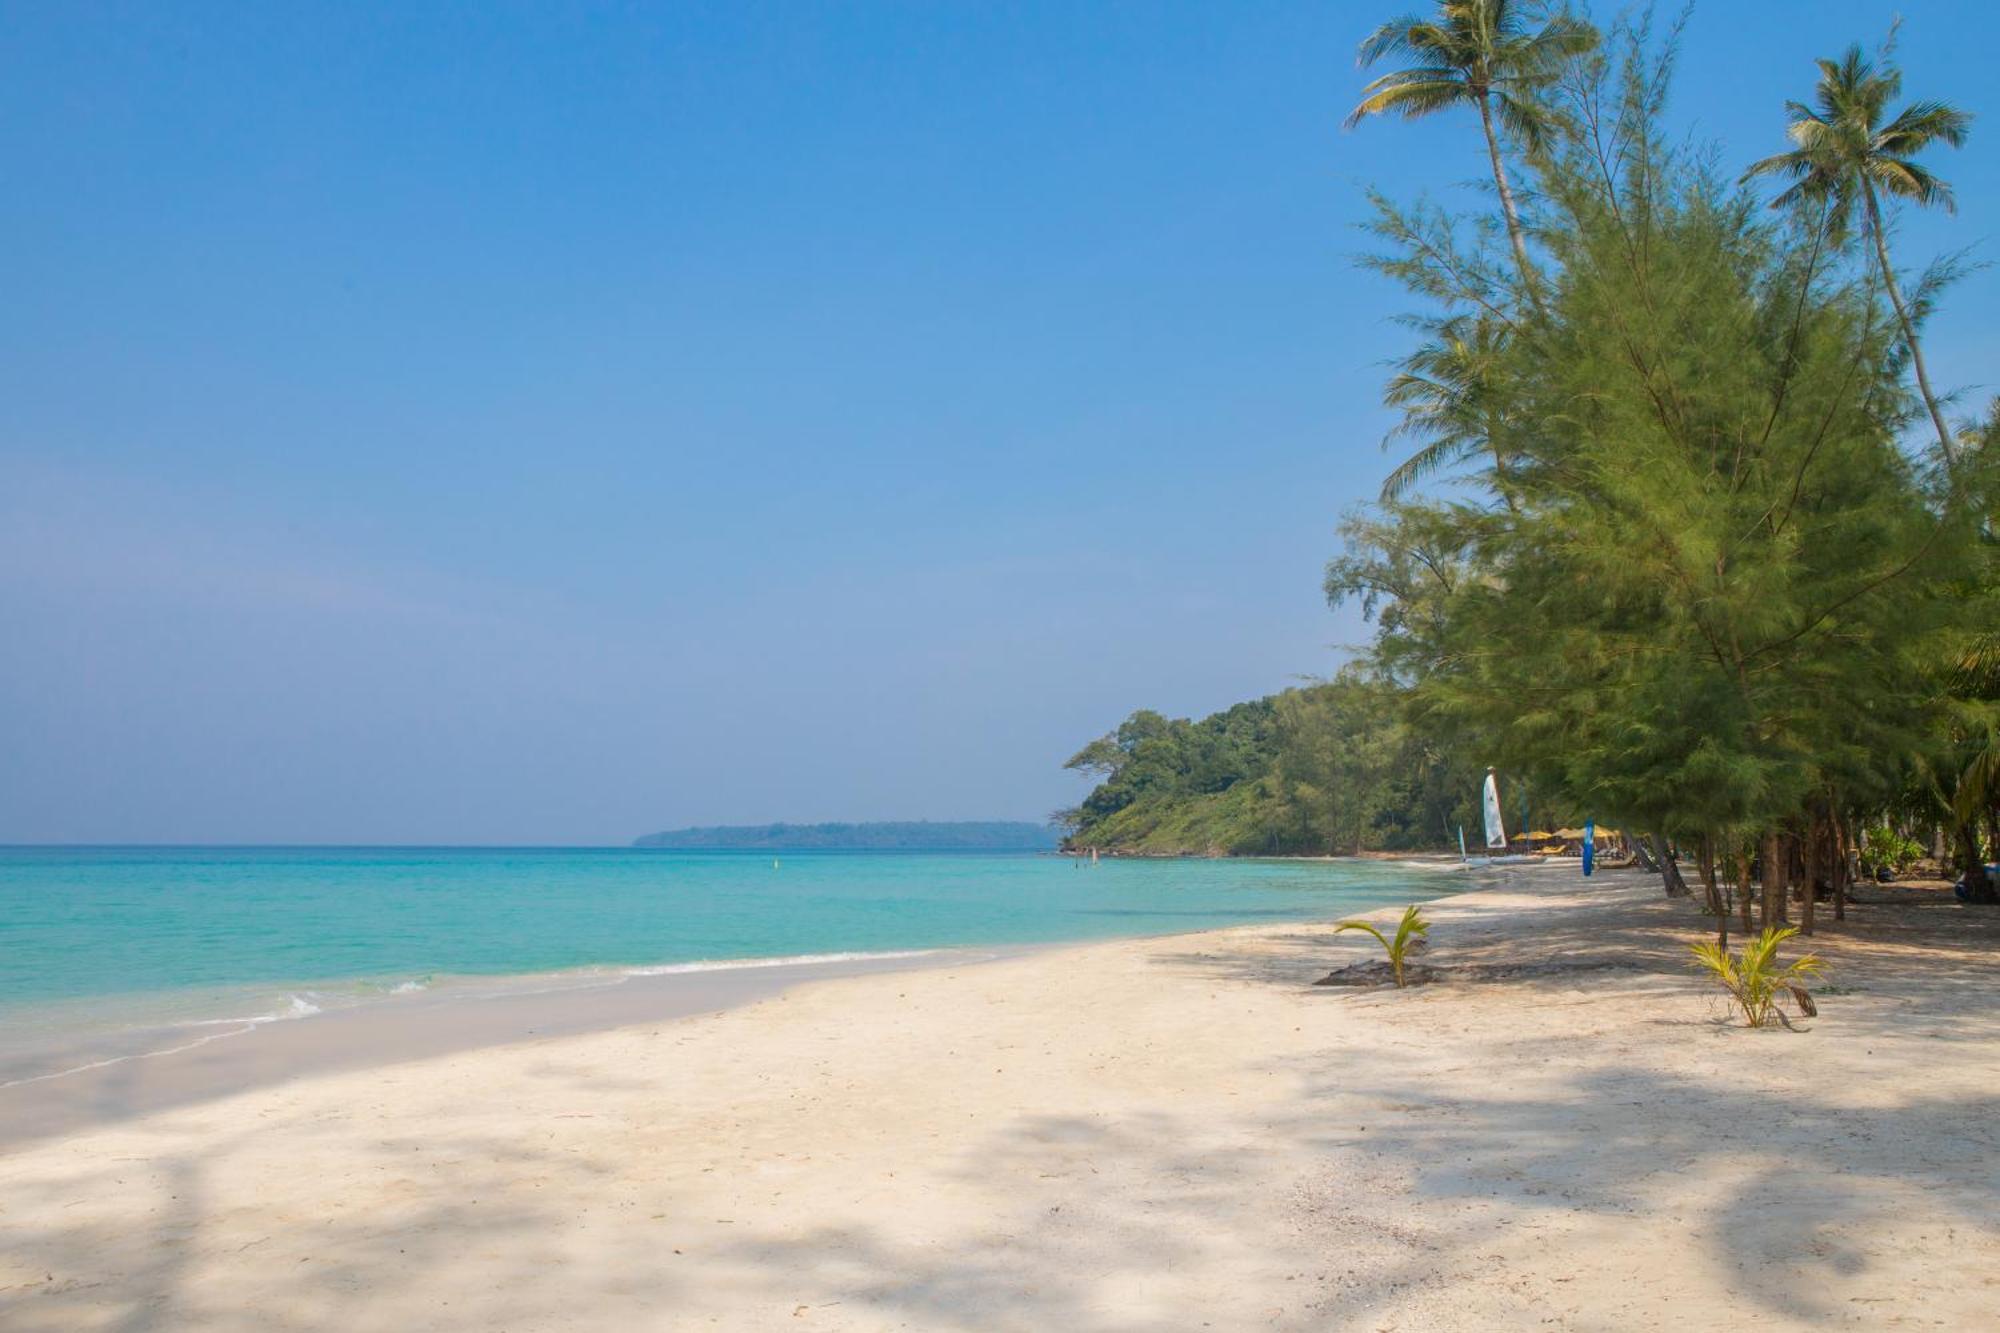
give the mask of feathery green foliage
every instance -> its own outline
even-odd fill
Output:
[[[1485,315],[1459,315],[1429,322],[1433,336],[1403,361],[1403,368],[1390,382],[1384,394],[1384,404],[1402,410],[1403,418],[1384,440],[1385,449],[1404,438],[1422,441],[1421,447],[1392,471],[1380,490],[1383,501],[1393,503],[1423,479],[1480,453],[1490,454],[1496,479],[1505,472],[1504,444],[1509,426],[1503,415],[1510,400],[1495,379],[1506,365],[1506,335],[1500,322]]]
[[[1862,868],[1867,871],[1884,870],[1899,872],[1906,869],[1925,853],[1922,845],[1897,831],[1886,823],[1879,823],[1866,829],[1862,837],[1859,857]]]
[[[1927,655],[1965,610],[1953,590],[1980,526],[1967,478],[1936,475],[1904,453],[1900,433],[1918,409],[1902,385],[1895,315],[1882,304],[1885,279],[1820,212],[1789,210],[1775,218],[1660,128],[1673,60],[1640,27],[1570,69],[1539,150],[1526,158],[1549,275],[1544,300],[1529,303],[1472,229],[1432,208],[1403,209],[1379,198],[1377,267],[1438,310],[1419,321],[1432,333],[1388,390],[1422,448],[1398,469],[1376,514],[1349,520],[1345,554],[1328,566],[1328,598],[1357,600],[1378,626],[1369,666],[1404,689],[1413,730],[1460,746],[1609,823],[1691,840],[1798,823],[1818,829],[1834,801],[1886,800],[1940,718]],[[1410,483],[1451,465],[1476,500],[1416,499]]]
[[[1479,109],[1501,216],[1374,198],[1377,252],[1362,262],[1410,291],[1418,340],[1384,391],[1402,419],[1386,443],[1409,446],[1371,508],[1347,516],[1324,589],[1374,622],[1374,642],[1336,681],[1272,701],[1249,788],[1135,790],[1144,767],[1101,769],[1096,832],[1125,803],[1160,817],[1202,801],[1261,832],[1211,846],[1322,849],[1446,842],[1488,764],[1537,794],[1537,809],[1723,854],[1743,891],[1751,857],[1763,862],[1762,921],[1774,926],[1789,912],[1781,886],[1843,877],[1855,830],[1886,815],[1950,830],[1974,903],[2000,899],[1984,870],[1985,848],[2000,841],[2000,420],[1953,435],[1925,370],[1917,330],[1959,266],[1935,263],[1906,296],[1887,251],[1888,205],[1951,205],[1949,188],[1915,159],[1931,146],[1963,144],[1971,118],[1939,100],[1896,107],[1902,77],[1885,54],[1823,61],[1814,105],[1791,104],[1792,151],[1725,173],[1719,149],[1688,144],[1666,124],[1678,33],[1655,34],[1646,10],[1602,35],[1559,10],[1491,0],[1444,0],[1426,13],[1386,23],[1361,45],[1364,65],[1397,56],[1411,63],[1372,82],[1352,118]],[[1772,211],[1747,186],[1766,176],[1788,181]],[[1813,929],[1817,885],[1800,891],[1800,925]],[[1929,419],[1938,448],[1905,443]]]

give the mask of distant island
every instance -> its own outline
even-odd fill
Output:
[[[1048,851],[1058,846],[1059,834],[1051,826],[1023,821],[894,821],[884,822],[692,827],[646,835],[635,840],[634,847],[673,850],[842,851]]]

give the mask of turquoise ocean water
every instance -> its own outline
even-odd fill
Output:
[[[281,1017],[503,978],[581,977],[722,963],[1160,934],[1266,919],[1325,918],[1455,891],[1452,876],[1417,864],[1283,861],[1105,861],[1093,867],[1050,855],[813,853],[684,853],[631,849],[0,848],[0,1047],[122,1028]]]

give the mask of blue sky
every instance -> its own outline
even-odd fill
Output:
[[[1363,628],[1324,609],[1318,583],[1339,516],[1379,484],[1383,361],[1402,344],[1399,292],[1352,267],[1365,184],[1470,197],[1483,159],[1470,121],[1338,129],[1361,84],[1352,46],[1393,5],[800,3],[561,5],[4,5],[0,18],[0,840],[618,842],[665,825],[774,819],[1036,817],[1081,795],[1060,760],[1138,706],[1197,715],[1332,669]],[[1737,163],[1779,148],[1785,98],[1810,89],[1812,56],[1885,31],[1891,6],[1828,0],[1708,1],[1690,22],[1676,115]],[[1987,112],[1985,77],[2000,18],[1979,6],[1906,3],[1901,54],[1911,89]],[[1958,186],[1962,212],[1904,224],[1904,259],[1987,242],[1999,188],[1989,123],[1935,166]],[[1933,326],[1933,373],[1980,403],[1992,392],[1994,274],[1974,274]]]

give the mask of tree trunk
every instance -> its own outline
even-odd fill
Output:
[[[1482,89],[1478,99],[1480,115],[1500,203],[1514,256],[1528,297],[1537,310],[1541,309],[1538,280],[1526,250],[1523,232],[1515,199],[1505,167],[1494,126],[1489,94]]]
[[[1669,896],[1677,898],[1692,898],[1692,891],[1685,879],[1678,862],[1678,854],[1669,842],[1661,848],[1664,859],[1664,879]]]
[[[1847,891],[1852,869],[1845,820],[1835,815],[1833,822],[1833,846],[1835,861],[1833,871],[1833,894],[1834,916],[1836,921],[1845,921]]]
[[[1800,907],[1800,928],[1802,934],[1809,936],[1814,933],[1817,895],[1820,870],[1823,863],[1824,817],[1815,810],[1810,819],[1804,845],[1803,895]]]
[[[1782,838],[1774,829],[1766,833],[1763,839],[1760,893],[1760,926],[1765,929],[1774,928],[1778,923],[1782,906],[1784,882]]]
[[[1879,264],[1887,291],[1902,327],[1921,394],[1935,427],[1947,465],[1957,462],[1956,449],[1929,381],[1916,332],[1895,279],[1884,237],[1880,210],[1872,184],[1864,184],[1864,199]]]
[[[1659,865],[1666,896],[1670,898],[1691,897],[1691,892],[1682,876],[1673,854],[1669,840],[1652,833],[1648,838]]]
[[[1751,882],[1751,866],[1752,856],[1749,846],[1739,840],[1736,858],[1736,895],[1740,918],[1739,923],[1741,931],[1746,937],[1753,932]]]
[[[1968,902],[1986,904],[2000,902],[2000,895],[1987,872],[1975,822],[1969,821],[1960,826],[1959,838]]]
[[[1716,919],[1718,945],[1726,949],[1728,942],[1729,911],[1727,903],[1722,894],[1718,880],[1713,835],[1704,832],[1699,845],[1699,869],[1706,893],[1707,909]]]
[[[1781,927],[1792,924],[1792,897],[1798,878],[1798,837],[1788,832],[1780,835],[1781,863],[1778,900],[1778,922]]]

